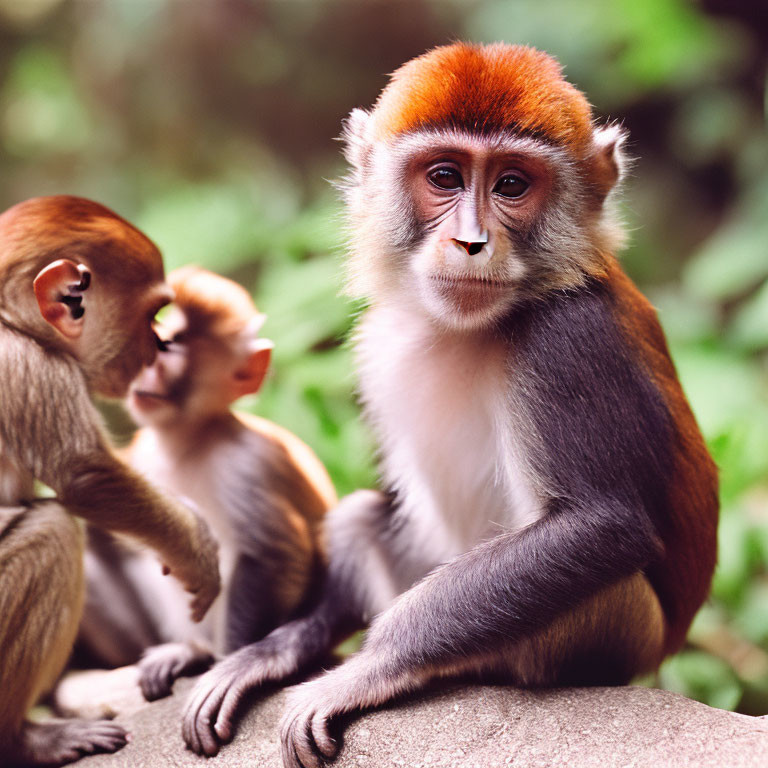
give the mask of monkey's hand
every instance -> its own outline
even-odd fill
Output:
[[[173,684],[177,678],[185,674],[192,674],[202,671],[212,662],[213,657],[210,652],[190,643],[166,643],[146,649],[138,663],[139,673],[139,684],[146,701],[153,701],[171,694]]]
[[[290,639],[290,625],[285,625],[263,640],[242,648],[226,657],[198,680],[188,699],[182,722],[182,736],[188,748],[198,754],[212,756],[217,754],[220,744],[229,741],[233,736],[235,714],[242,700],[247,694],[266,682],[280,680],[295,672],[296,662]]]
[[[339,716],[354,710],[374,706],[392,697],[392,689],[396,692],[408,689],[407,678],[395,673],[392,666],[393,680],[389,681],[386,672],[374,655],[363,650],[335,669],[310,682],[304,683],[292,689],[280,727],[282,757],[285,768],[320,768],[337,756],[341,743],[339,735],[332,735],[333,720]]]
[[[187,591],[193,595],[190,605],[192,621],[200,622],[220,591],[220,580],[218,562],[218,544],[211,534],[207,525],[199,516],[193,513],[196,524],[193,536],[192,552],[187,551],[184,556],[180,556],[171,561],[167,558],[163,565],[163,573],[175,575]]]

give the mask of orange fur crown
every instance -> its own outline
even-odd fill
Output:
[[[584,95],[564,79],[558,62],[546,54],[531,47],[498,43],[486,46],[463,43],[457,43],[436,48],[406,63],[395,72],[378,100],[374,112],[374,135],[382,141],[417,129],[456,128],[485,133],[511,129],[520,134],[542,137],[566,146],[578,156],[584,153],[590,141],[592,130],[591,109]]]

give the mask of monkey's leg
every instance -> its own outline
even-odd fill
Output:
[[[642,573],[604,589],[578,606],[571,612],[556,619],[550,626],[513,646],[509,654],[490,661],[489,670],[491,678],[500,676],[522,686],[605,685],[627,684],[633,677],[656,669],[664,656],[666,626],[662,610],[655,592]]]
[[[664,654],[665,623],[656,594],[642,574],[635,575],[604,589],[535,634],[516,643],[503,643],[474,653],[450,655],[439,665],[399,661],[393,650],[378,643],[380,636],[344,664],[315,680],[298,686],[292,694],[280,729],[285,768],[319,768],[337,755],[339,745],[330,732],[328,723],[341,714],[381,704],[404,693],[420,689],[431,680],[442,677],[467,676],[495,682],[502,681],[524,686],[618,684],[626,683],[635,675],[652,670],[659,664]],[[404,627],[399,643],[408,644],[407,631]]]
[[[52,686],[63,668],[72,647],[82,609],[83,591],[82,559],[83,555],[82,536],[74,519],[56,501],[41,501],[28,507],[0,508],[0,693],[0,759],[14,765],[59,765],[96,751],[112,752],[126,744],[126,733],[119,725],[103,721],[59,720],[37,723],[25,721],[26,712],[44,692]]]
[[[183,718],[182,734],[188,747],[199,754],[215,755],[221,742],[229,741],[233,734],[235,713],[240,703],[247,694],[267,682],[280,682],[306,669],[330,651],[338,641],[360,627],[395,595],[386,583],[391,577],[388,570],[388,556],[382,544],[390,517],[390,503],[383,494],[365,491],[346,497],[328,516],[326,523],[329,567],[320,601],[309,614],[277,628],[260,641],[244,647],[222,660],[200,679],[191,693]],[[371,570],[376,573],[376,584],[371,586]]]

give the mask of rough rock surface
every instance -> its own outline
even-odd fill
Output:
[[[637,687],[530,691],[488,686],[455,688],[432,693],[363,715],[348,726],[343,751],[332,768],[556,768],[766,768],[768,764],[768,719],[743,716],[711,708],[672,693]],[[185,750],[180,735],[179,714],[191,680],[178,681],[174,696],[117,717],[132,731],[133,741],[118,754],[93,756],[77,762],[78,768],[164,768],[168,766],[280,768],[276,728],[285,703],[285,691],[274,692],[256,701],[243,720],[234,741],[222,749],[218,756],[207,761]]]

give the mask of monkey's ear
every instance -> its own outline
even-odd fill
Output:
[[[61,259],[51,263],[38,273],[33,282],[34,292],[42,317],[68,340],[76,340],[82,334],[85,314],[84,295],[90,286],[91,274],[85,266],[66,259]]]
[[[235,397],[239,397],[257,392],[261,387],[269,367],[271,359],[271,352],[274,346],[273,342],[267,339],[257,339],[251,346],[243,363],[235,371],[233,375],[233,392]]]
[[[623,145],[627,138],[627,133],[617,123],[596,129],[593,135],[593,154],[592,159],[594,184],[599,195],[604,198],[622,178],[626,169],[627,161],[623,151]]]
[[[357,170],[362,169],[370,152],[370,143],[367,138],[367,129],[370,117],[370,113],[362,109],[355,108],[344,121],[341,138],[345,145],[344,154],[348,162]]]

